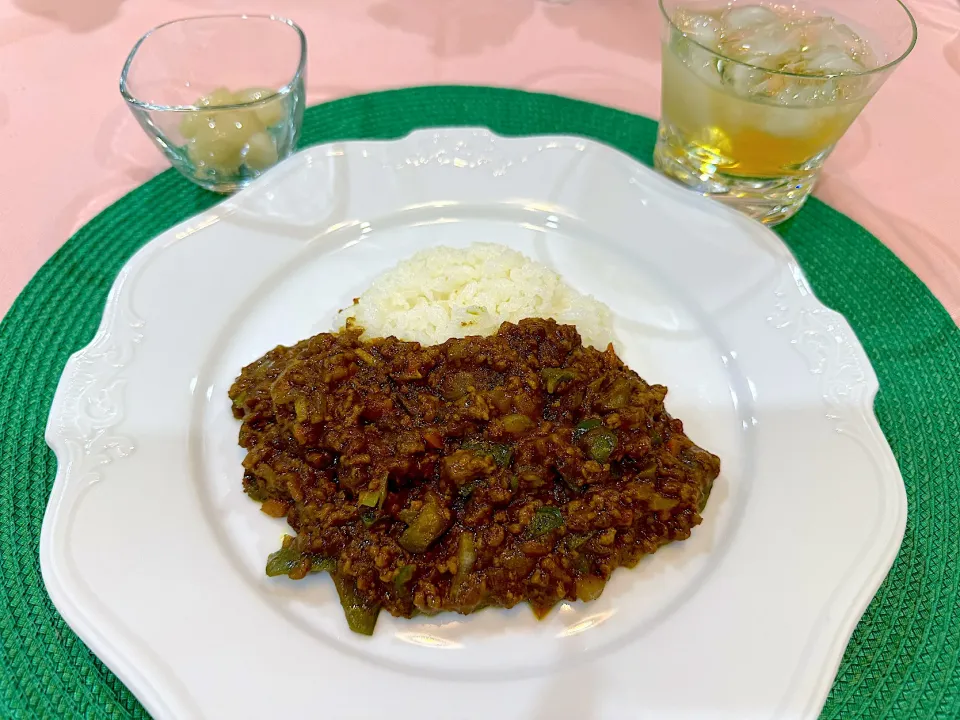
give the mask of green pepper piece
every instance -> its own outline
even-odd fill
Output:
[[[265,502],[268,498],[267,494],[257,485],[255,480],[253,479],[248,483],[245,477],[244,482],[244,489],[250,499],[261,503]]]
[[[266,574],[271,577],[286,575],[299,567],[304,560],[309,561],[310,566],[309,572],[335,571],[336,567],[336,560],[302,553],[296,550],[293,545],[292,536],[286,536],[283,547],[269,556],[266,566]]]
[[[587,433],[584,439],[587,447],[588,453],[592,459],[600,463],[606,463],[617,444],[617,437],[613,432],[605,428],[595,428]]]
[[[714,481],[711,480],[702,490],[700,499],[698,505],[698,512],[703,512],[707,503],[713,487]]]
[[[493,443],[490,452],[496,464],[501,467],[505,467],[510,464],[512,457],[512,449],[507,445]]]
[[[485,440],[466,441],[461,445],[461,449],[468,450],[481,455],[487,455],[493,458],[494,462],[500,467],[505,467],[510,464],[512,457],[512,450],[510,446],[505,444],[492,442]]]
[[[336,572],[336,560],[332,558],[328,558],[314,557],[311,561],[310,573],[317,573],[326,571],[332,573]]]
[[[527,533],[528,537],[533,538],[538,537],[558,529],[564,525],[564,521],[562,513],[559,508],[552,506],[544,506],[536,510],[527,528]]]
[[[590,534],[568,534],[565,538],[565,543],[568,550],[579,550],[590,538]]]
[[[636,477],[646,480],[655,480],[657,472],[657,465],[655,461],[653,461],[640,470]]]
[[[395,589],[398,593],[404,591],[406,586],[412,578],[416,567],[410,563],[401,567],[394,579],[394,585]]]
[[[476,479],[468,482],[461,486],[458,492],[459,497],[465,500],[469,499],[469,498],[479,485],[479,483]]]
[[[365,635],[372,635],[379,615],[379,606],[370,606],[364,603],[363,599],[357,594],[355,583],[352,579],[344,577],[334,572],[333,578],[348,625],[352,631]]]
[[[299,565],[303,559],[303,555],[293,547],[292,542],[268,556],[266,567],[266,574],[271,577],[286,575]]]
[[[553,394],[560,383],[574,380],[577,376],[576,372],[572,370],[561,368],[543,368],[541,371],[541,376],[546,386],[546,393]]]
[[[590,418],[579,423],[573,430],[572,439],[574,443],[578,442],[587,432],[602,425],[602,421],[595,418]]]
[[[431,543],[444,533],[447,528],[448,522],[441,509],[434,501],[427,501],[417,515],[403,532],[398,541],[401,546],[409,552],[416,553],[422,553],[429,547]]]

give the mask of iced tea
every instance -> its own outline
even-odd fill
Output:
[[[787,6],[735,2],[719,7],[675,5],[669,12],[663,47],[661,126],[655,158],[657,167],[667,174],[706,193],[717,195],[767,223],[779,222],[793,214],[807,198],[821,164],[879,86],[887,56],[876,49],[866,35],[828,12],[805,9],[801,3]]]

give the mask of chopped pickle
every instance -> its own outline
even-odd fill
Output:
[[[458,542],[457,570],[452,582],[452,588],[455,594],[462,585],[471,572],[476,561],[477,557],[475,539],[473,533],[468,530],[464,530],[460,535]]]
[[[379,504],[380,494],[378,491],[365,490],[360,493],[359,500],[359,504],[366,507],[375,507]]]
[[[513,414],[503,417],[501,421],[505,430],[512,435],[521,435],[530,431],[535,427],[535,423],[527,416],[520,414]]]
[[[309,411],[306,398],[302,397],[298,397],[295,401],[295,409],[296,417],[298,422],[307,422],[309,419]]]
[[[446,531],[449,520],[435,501],[427,501],[399,537],[398,543],[407,551],[413,553],[422,553],[441,535]]]
[[[361,348],[357,348],[354,352],[360,360],[366,364],[371,366],[376,363],[376,358],[371,354],[365,350]]]
[[[613,386],[608,391],[601,401],[601,406],[606,409],[611,410],[621,409],[629,404],[632,391],[631,383],[626,378],[620,378],[614,382]]]
[[[599,577],[586,575],[578,578],[576,582],[576,591],[577,599],[584,601],[593,601],[601,595],[605,585],[605,581]]]
[[[275,499],[267,499],[262,503],[261,510],[263,512],[271,517],[278,518],[284,517],[286,514],[288,509],[288,505]]]
[[[382,508],[387,494],[389,477],[387,473],[383,473],[378,480],[376,489],[365,489],[360,492],[358,498],[359,505],[368,508],[374,508],[378,509]]]

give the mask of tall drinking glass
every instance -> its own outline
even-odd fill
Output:
[[[796,0],[782,5],[759,0],[659,0],[665,23],[662,51],[662,111],[654,163],[661,172],[700,192],[716,198],[765,223],[774,225],[796,214],[809,195],[824,162],[834,146],[889,75],[916,45],[916,24],[901,0]]]

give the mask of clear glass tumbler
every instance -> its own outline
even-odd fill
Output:
[[[916,24],[901,0],[793,0],[789,5],[756,0],[659,0],[665,24],[662,49],[662,109],[654,163],[661,172],[698,191],[718,199],[767,224],[776,224],[796,214],[811,192],[822,165],[837,142],[896,66],[909,54],[916,42]]]
[[[306,39],[300,28],[291,21],[280,17],[239,15],[190,18],[162,24],[144,35],[129,54],[121,75],[120,90],[134,116],[175,168],[191,180],[209,190],[229,193],[246,185],[294,150],[302,122],[305,98]]]

